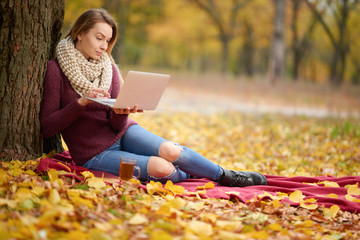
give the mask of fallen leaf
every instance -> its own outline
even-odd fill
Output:
[[[106,184],[102,178],[92,177],[90,178],[89,178],[85,181],[87,182],[89,187],[92,187],[96,189],[101,189],[105,187],[106,185]]]
[[[137,225],[148,224],[148,220],[147,217],[141,214],[137,214],[139,213],[135,214],[129,221],[129,224],[133,225]]]
[[[329,208],[325,208],[324,206],[323,213],[325,217],[328,217],[335,218],[338,213],[340,209],[341,208],[337,205],[333,205]]]
[[[297,190],[295,191],[289,195],[289,200],[296,203],[300,203],[303,199],[305,197],[302,193],[301,191]]]

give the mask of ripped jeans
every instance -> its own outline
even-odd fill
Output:
[[[119,175],[120,162],[120,158],[132,158],[136,160],[136,166],[140,167],[141,170],[140,181],[147,181],[151,180],[163,182],[164,184],[168,179],[174,182],[180,182],[192,176],[203,178],[207,178],[215,181],[219,179],[223,172],[222,168],[191,149],[180,145],[182,147],[182,151],[178,158],[173,163],[175,170],[167,176],[159,178],[149,175],[147,169],[148,161],[151,156],[159,156],[159,150],[162,143],[167,141],[167,140],[150,132],[138,125],[132,125],[126,132],[123,137],[110,147],[101,153],[92,158],[84,164],[82,166],[92,170],[103,171],[108,172],[115,175]],[[134,175],[138,175],[135,169]]]

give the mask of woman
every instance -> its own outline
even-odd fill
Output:
[[[179,182],[191,177],[207,178],[226,186],[240,186],[263,185],[267,184],[267,180],[262,174],[254,172],[240,172],[226,170],[192,150],[188,148],[166,140],[149,132],[128,117],[130,113],[143,112],[136,107],[132,109],[114,109],[92,102],[84,97],[109,97],[116,98],[120,90],[122,78],[111,57],[111,51],[117,39],[117,26],[107,11],[100,9],[90,9],[80,16],[65,38],[58,45],[56,49],[56,58],[49,61],[45,78],[41,117],[42,133],[46,138],[60,132],[63,137],[76,164],[94,170],[104,171],[118,175],[120,166],[120,158],[123,157],[136,159],[136,164],[141,170],[140,181],[146,181],[151,180],[164,182],[168,180]]]

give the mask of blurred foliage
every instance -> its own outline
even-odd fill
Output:
[[[223,52],[219,29],[206,12],[198,7],[193,0],[174,0],[170,1],[158,0],[140,0],[136,1],[126,0],[65,0],[65,9],[64,32],[66,32],[71,24],[85,9],[103,7],[107,9],[117,20],[120,32],[119,40],[113,52],[113,56],[121,66],[135,66],[145,68],[168,68],[192,71],[219,71],[221,67],[222,56]],[[230,1],[216,0],[212,1],[203,0],[198,2],[212,3],[213,10],[217,15],[229,37],[228,72],[237,75],[246,75],[250,74],[266,76],[269,56],[269,48],[273,29],[272,21],[274,12],[272,1],[266,0],[255,0],[251,1],[241,0],[234,1],[241,5],[236,11],[236,18],[233,24],[228,22],[233,10]],[[297,33],[300,37],[305,36],[307,43],[299,70],[299,78],[312,81],[323,82],[328,80],[333,53],[333,47],[330,40],[319,23],[315,23],[314,28],[309,36],[305,35],[310,27],[314,22],[314,15],[302,0],[297,13]],[[360,24],[359,5],[354,5],[354,9],[350,9],[348,20],[346,24],[348,34],[344,36],[348,41],[348,52],[344,77],[344,82],[358,83],[360,75],[360,37],[357,30]],[[293,61],[292,42],[294,32],[292,31],[293,1],[286,1],[285,35],[287,67],[287,77],[291,79]],[[338,4],[324,4],[320,1],[310,1],[315,4],[323,18],[334,33],[337,31],[336,18],[339,18]]]

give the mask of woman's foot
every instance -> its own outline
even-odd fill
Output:
[[[265,176],[261,174],[256,172],[244,171],[236,171],[223,169],[224,173],[222,179],[218,183],[224,186],[237,187],[241,187],[257,185],[267,185],[267,180]]]

